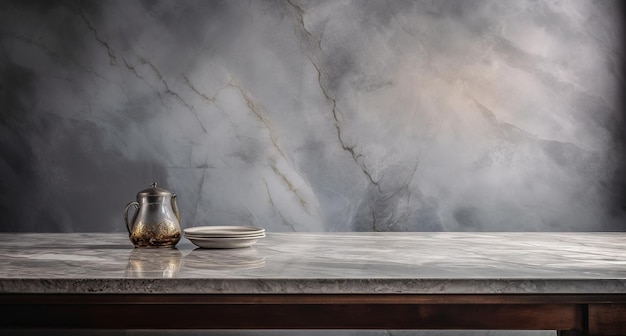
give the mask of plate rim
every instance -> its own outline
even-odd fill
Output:
[[[251,240],[257,240],[265,237],[266,236],[250,237],[225,237],[221,238],[217,237],[188,237],[186,236],[187,239],[193,241],[193,240],[212,241],[223,241],[221,242],[228,241],[232,241]]]
[[[229,239],[236,238],[240,239],[249,238],[263,238],[267,236],[264,234],[255,234],[253,235],[243,235],[239,236],[233,235],[184,235],[185,238],[190,239]]]
[[[183,233],[200,234],[248,234],[265,232],[265,229],[263,228],[252,226],[196,226],[183,229]]]

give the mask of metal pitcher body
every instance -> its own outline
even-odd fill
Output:
[[[124,216],[130,239],[135,247],[174,247],[179,241],[181,237],[180,217],[176,203],[176,195],[164,189],[156,187],[156,183],[153,183],[152,188],[141,191],[137,194],[137,201],[129,202],[124,211]],[[128,216],[129,209],[134,206],[136,210],[130,222]]]

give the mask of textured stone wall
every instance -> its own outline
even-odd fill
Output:
[[[3,1],[0,5],[0,205],[1,231],[124,231],[123,206],[153,181],[178,194],[183,227],[202,225],[258,225],[270,231],[529,231],[626,230],[624,203],[624,55],[622,45],[624,22],[619,1],[139,1]]]

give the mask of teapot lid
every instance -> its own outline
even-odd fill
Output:
[[[151,184],[151,188],[149,188],[139,191],[137,194],[138,197],[151,196],[172,196],[171,192],[165,189],[157,187],[157,184],[158,183],[154,182]]]

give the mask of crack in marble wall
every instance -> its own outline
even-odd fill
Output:
[[[35,41],[34,39],[18,35],[13,33],[12,37],[27,44],[31,45],[38,48],[43,51],[46,56],[54,63],[59,65],[63,65],[63,60],[65,59],[69,60],[72,64],[76,65],[82,72],[93,75],[98,78],[108,82],[112,81],[108,79],[103,76],[103,75],[81,63],[71,55],[61,55],[46,45],[42,42]]]
[[[281,178],[281,179],[290,191],[297,197],[298,201],[304,210],[309,214],[311,214],[310,210],[309,210],[307,202],[304,199],[300,194],[298,190],[281,171],[277,168],[275,163],[272,163],[271,166],[272,171],[279,177]]]
[[[352,158],[370,183],[376,187],[378,191],[382,193],[382,190],[379,181],[375,181],[366,166],[365,161],[365,157],[360,153],[355,150],[356,145],[347,145],[342,134],[342,122],[341,113],[337,105],[336,99],[332,97],[329,91],[323,83],[324,72],[320,68],[314,57],[306,52],[309,50],[304,50],[307,57],[318,74],[318,81],[320,89],[325,98],[331,105],[331,111],[338,140],[342,149],[350,154]],[[291,0],[287,0],[288,4],[295,9],[296,18],[303,33],[297,34],[297,36],[304,36],[308,49],[313,45],[319,59],[323,57],[323,51],[321,45],[321,40],[313,35],[306,27],[304,20],[305,11],[302,7],[297,5]]]
[[[570,148],[570,150],[588,155],[598,154],[594,151],[585,149],[575,143],[567,141],[560,141],[540,138],[529,133],[511,124],[504,122],[498,120],[495,113],[485,106],[479,101],[470,96],[469,97],[476,105],[478,109],[493,129],[495,129],[502,139],[514,144],[519,143],[521,137],[528,143],[537,143],[546,151],[545,145],[549,144],[563,148],[564,147]],[[572,165],[558,155],[552,155],[549,151],[545,154],[548,155],[559,165],[563,167],[569,167]],[[590,177],[593,175],[587,175]]]
[[[274,147],[283,158],[286,158],[285,154],[281,148],[278,143],[278,138],[275,131],[272,126],[270,122],[263,116],[254,100],[247,94],[244,91],[238,84],[231,80],[227,85],[229,87],[235,88],[240,94],[249,109],[264,126],[268,130],[271,142]]]
[[[408,229],[407,224],[410,220],[409,212],[403,209],[417,205],[412,202],[413,188],[419,196],[418,203],[423,196],[418,188],[413,185],[413,181],[417,173],[419,165],[419,161],[417,161],[410,175],[395,191],[389,191],[377,196],[371,203],[369,210],[371,213],[372,222],[371,226],[373,232],[400,231],[404,231]],[[386,203],[393,203],[401,211],[397,211],[392,207],[388,207]],[[385,227],[381,227],[379,223],[383,223]]]
[[[236,89],[244,100],[249,109],[264,126],[267,130],[269,134],[271,142],[273,146],[283,159],[287,160],[285,155],[278,142],[278,137],[270,121],[265,117],[261,111],[261,107],[254,100],[250,95],[246,93],[242,87],[231,80],[227,85],[227,87],[231,87]],[[270,166],[272,170],[284,183],[287,188],[296,198],[301,206],[307,214],[312,215],[307,202],[294,185],[287,177],[277,166],[275,159],[270,158]],[[272,203],[274,210],[276,206]],[[280,214],[283,218],[285,217],[281,214]]]
[[[499,121],[495,114],[492,110],[488,108],[475,98],[468,94],[467,96],[473,101],[478,110],[490,126],[504,139],[510,142],[514,142],[513,136],[522,136],[525,138],[534,140],[534,137],[529,133],[509,123]]]
[[[151,84],[151,82],[147,80],[142,76],[141,76],[137,70],[137,68],[128,62],[125,57],[122,57],[123,62],[126,69],[130,71],[136,78],[142,81],[145,85],[153,90],[157,95],[162,106],[165,107],[167,106],[162,94],[158,88]]]
[[[182,75],[185,81],[185,85],[186,85],[195,93],[202,98],[205,102],[210,103],[215,103],[216,98],[214,97],[209,97],[205,94],[199,91],[191,82],[186,75]],[[220,92],[216,93],[219,94],[219,93]]]
[[[187,108],[194,116],[196,120],[198,125],[200,126],[204,133],[208,132],[206,128],[200,119],[197,112],[194,107],[194,106],[185,101],[178,92],[171,90],[170,86],[163,75],[155,65],[151,62],[144,58],[140,59],[141,64],[148,65],[151,70],[155,73],[158,79],[163,85],[165,89],[165,93],[175,97],[176,100]]]
[[[182,76],[185,81],[185,85],[193,91],[193,93],[200,97],[204,103],[217,106],[217,100],[221,93],[225,90],[230,87],[233,80],[232,78],[232,74],[230,74],[230,79],[227,84],[221,87],[210,97],[196,88],[195,84],[185,75]],[[235,135],[235,138],[242,142],[242,137],[237,129],[237,124],[230,116],[226,111],[219,109],[226,120],[228,121],[231,128]],[[231,166],[223,157],[221,160],[226,166],[231,167]]]
[[[550,65],[544,65],[544,59],[528,53],[516,46],[511,41],[501,37],[491,37],[490,48],[501,56],[506,61],[509,66],[533,74],[541,81],[551,88],[558,88],[558,90],[584,94],[591,98],[598,99],[611,110],[613,109],[603,96],[586,91],[585,88],[578,84],[572,82],[568,82],[558,78],[556,74],[550,71]]]
[[[151,87],[152,87],[145,79],[145,78],[138,73],[136,68],[127,61],[126,58],[122,57],[123,62],[125,66],[128,70],[132,72],[135,77],[141,80],[146,84]]]
[[[281,211],[276,207],[276,205],[273,200],[269,187],[267,180],[263,178],[264,185],[267,193],[267,197],[270,204],[274,213],[278,214],[281,219],[281,223],[291,229],[291,231],[295,232],[297,231],[296,229],[290,221],[288,221]]]
[[[84,13],[81,13],[80,16],[89,29],[93,32],[95,38],[99,44],[106,48],[108,56],[110,60],[110,65],[117,65],[117,59],[114,51],[107,42],[102,39],[99,35],[97,30],[88,19]]]

